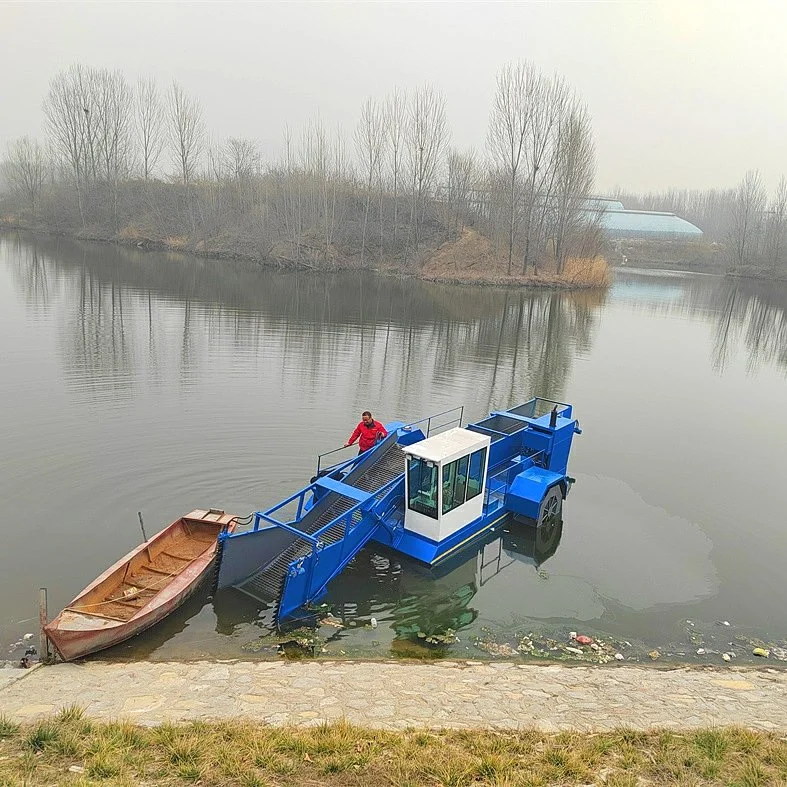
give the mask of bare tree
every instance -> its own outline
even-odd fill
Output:
[[[102,70],[95,72],[94,83],[96,91],[95,100],[95,130],[96,148],[100,163],[100,172],[107,182],[117,181],[122,170],[126,169],[130,156],[130,138],[133,102],[132,92],[121,72]]]
[[[54,151],[62,160],[73,177],[77,198],[81,222],[85,226],[84,191],[84,184],[91,171],[90,163],[96,159],[92,154],[92,136],[90,132],[90,111],[91,97],[89,87],[90,79],[86,69],[79,65],[75,65],[58,74],[51,80],[48,92],[43,103],[46,128]]]
[[[334,139],[332,143],[332,153],[330,179],[330,200],[326,210],[326,218],[329,229],[326,242],[328,249],[332,246],[337,227],[345,221],[347,212],[347,200],[342,198],[342,194],[346,189],[346,185],[353,177],[353,172],[347,148],[347,141],[341,128],[337,126]]]
[[[732,207],[732,228],[730,242],[734,262],[741,266],[751,263],[756,254],[758,237],[760,231],[763,212],[765,208],[766,198],[759,172],[755,170],[749,170],[736,189],[735,196]]]
[[[554,244],[557,272],[562,274],[569,251],[569,242],[573,233],[581,229],[586,219],[584,203],[593,186],[595,171],[595,150],[590,119],[586,108],[582,102],[575,98],[569,105],[558,124],[558,136],[556,148]]]
[[[196,99],[184,92],[177,82],[173,81],[169,97],[169,140],[174,160],[177,166],[182,183],[187,186],[192,181],[198,166],[204,143],[205,132],[201,106]]]
[[[43,189],[46,173],[46,160],[43,148],[38,141],[26,136],[10,142],[7,147],[5,170],[11,188],[29,204],[32,217],[34,221]]]
[[[410,170],[412,178],[412,198],[410,224],[417,248],[419,240],[419,228],[424,218],[427,196],[437,174],[449,136],[445,110],[445,97],[428,85],[415,90],[409,106],[407,137]]]
[[[398,225],[398,207],[399,191],[403,160],[407,114],[406,94],[396,89],[386,98],[385,115],[385,126],[388,139],[387,149],[390,153],[389,165],[392,180],[393,216],[393,244],[396,248]]]
[[[255,142],[249,138],[231,137],[225,142],[223,155],[225,168],[229,175],[237,181],[246,180],[259,173],[261,157]]]
[[[490,153],[497,164],[506,174],[508,183],[508,275],[512,274],[512,262],[517,220],[517,210],[520,170],[525,157],[525,148],[533,110],[532,101],[536,71],[531,63],[521,62],[516,64],[508,64],[498,73],[488,135]]]
[[[478,174],[477,156],[473,149],[465,153],[453,149],[447,157],[448,177],[448,183],[444,199],[446,210],[444,219],[448,237],[457,236],[465,226],[465,222],[470,213],[470,205]]]
[[[569,97],[569,92],[563,77],[555,76],[549,83],[539,74],[532,79],[532,106],[525,150],[527,166],[530,172],[522,273],[526,274],[534,246],[536,246],[536,256],[534,260],[534,268],[537,273],[538,244],[543,238],[545,210],[551,199],[557,169],[549,164],[555,160],[554,152],[557,144],[557,131]],[[535,228],[533,223],[534,215],[537,219]]]
[[[261,157],[256,143],[251,139],[236,137],[231,137],[225,142],[222,155],[223,161],[223,169],[231,180],[235,196],[235,208],[240,214],[250,207],[253,197],[252,180],[260,174]]]
[[[135,101],[136,115],[136,129],[141,161],[142,173],[145,180],[149,180],[163,150],[165,141],[163,132],[164,122],[164,110],[154,78],[139,78],[137,85]]]
[[[785,230],[787,226],[787,178],[782,176],[777,187],[774,197],[770,204],[767,217],[766,242],[767,257],[773,268],[779,267],[784,248],[785,236]]]
[[[114,228],[117,233],[119,229],[118,197],[120,178],[126,174],[129,168],[131,153],[131,131],[133,107],[133,93],[121,72],[103,69],[94,72],[93,76],[95,116],[94,127],[95,147],[100,163],[100,172],[105,181],[111,187]]]
[[[361,266],[364,263],[369,213],[373,183],[380,180],[381,168],[386,138],[383,112],[376,100],[369,98],[363,105],[359,122],[355,130],[354,139],[356,153],[361,165],[361,170],[364,177],[366,190],[361,251]]]

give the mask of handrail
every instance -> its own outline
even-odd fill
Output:
[[[382,438],[377,440],[374,446],[361,454],[361,452],[350,459],[336,465],[332,465],[328,468],[332,471],[338,470],[346,467],[362,459],[366,459],[368,455],[378,447],[386,438]],[[322,458],[329,455],[354,446],[344,445],[318,455],[317,468],[317,476],[320,476],[322,471],[321,462]]]
[[[429,416],[410,423],[401,428],[408,430],[416,426],[425,422],[427,423],[427,430],[426,437],[429,437],[431,430],[431,424],[432,420],[454,412],[459,411],[459,417],[442,424],[436,428],[441,428],[456,423],[461,426],[463,420],[464,408],[464,404]]]
[[[299,530],[290,524],[278,521],[260,514],[259,516],[269,522],[272,526],[281,528],[286,530],[301,538],[314,546],[317,544],[318,540],[316,534],[312,535]]]
[[[369,510],[369,503],[373,499],[384,493],[378,503],[386,503],[394,488],[402,480],[401,476],[397,476],[374,492],[374,498],[371,497],[365,501],[360,501],[315,532],[314,537],[318,538],[328,529],[341,523],[343,527],[342,539],[333,544],[341,543],[340,552],[340,562],[344,562],[348,531],[348,526],[356,512],[364,509]],[[312,579],[314,568],[314,560],[310,560],[309,567],[309,575],[307,579],[307,593],[313,595],[316,589],[312,587]],[[313,558],[317,550],[316,542],[312,547],[311,557]]]
[[[484,505],[488,507],[491,494],[499,490],[508,486],[509,481],[507,477],[501,484],[500,477],[510,473],[511,470],[516,469],[521,472],[521,462],[517,462],[511,464],[507,463],[507,465],[495,473],[487,476],[486,480]],[[542,449],[526,456],[525,459],[531,460],[534,466],[542,466],[537,463],[537,458],[541,457],[541,462],[547,453]],[[492,488],[492,482],[495,482],[495,489]]]
[[[569,403],[551,399],[551,398],[540,396],[535,396],[532,400],[539,400],[555,404],[561,405],[565,407],[570,407],[573,406]]]
[[[261,518],[272,524],[286,524],[270,515],[280,510],[296,500],[298,501],[298,512],[294,521],[298,521],[302,512],[305,498],[308,493],[313,489],[311,485],[304,489],[300,490],[279,503],[263,512],[255,512],[255,519],[254,530],[258,530],[258,522]]]
[[[344,518],[350,517],[363,507],[368,505],[370,501],[374,499],[383,492],[388,493],[401,479],[401,475],[388,482],[374,492],[370,497],[363,501],[358,502],[350,508],[324,525],[313,534],[317,538]]]
[[[464,410],[464,405],[462,405],[428,416],[400,427],[405,430],[409,430],[416,426],[425,422],[427,423],[426,437],[429,437],[431,430],[431,422],[435,419],[453,412],[459,411],[459,416],[439,425],[437,428],[442,428],[456,423],[459,427],[462,425]],[[322,469],[322,459],[327,456],[344,450],[353,446],[344,445],[319,454],[317,458],[317,475],[319,475]],[[349,463],[353,460],[349,460],[333,467],[337,468]]]
[[[321,464],[323,457],[327,456],[352,447],[353,446],[344,445],[337,448],[328,451],[318,455],[317,466],[317,475],[319,476],[321,472]],[[343,463],[339,463],[341,464],[334,467],[337,467],[346,464],[348,464],[353,460],[347,460]]]

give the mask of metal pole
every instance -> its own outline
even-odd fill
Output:
[[[147,538],[144,527],[143,518],[141,512],[138,512],[139,523],[142,531],[144,542],[147,542]]]
[[[48,611],[47,588],[40,588],[39,607],[40,636],[39,645],[40,660],[43,662],[49,660],[50,655],[48,638],[44,628],[48,621]]]

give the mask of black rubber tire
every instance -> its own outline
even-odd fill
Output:
[[[559,484],[550,488],[541,502],[537,524],[538,528],[546,527],[550,528],[562,522],[562,508],[563,498],[562,491]]]

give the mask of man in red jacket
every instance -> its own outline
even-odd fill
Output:
[[[364,452],[374,446],[378,440],[386,437],[388,433],[383,425],[379,422],[374,420],[370,412],[365,410],[362,415],[362,419],[355,429],[345,445],[345,447],[352,445],[359,437],[359,454]]]

